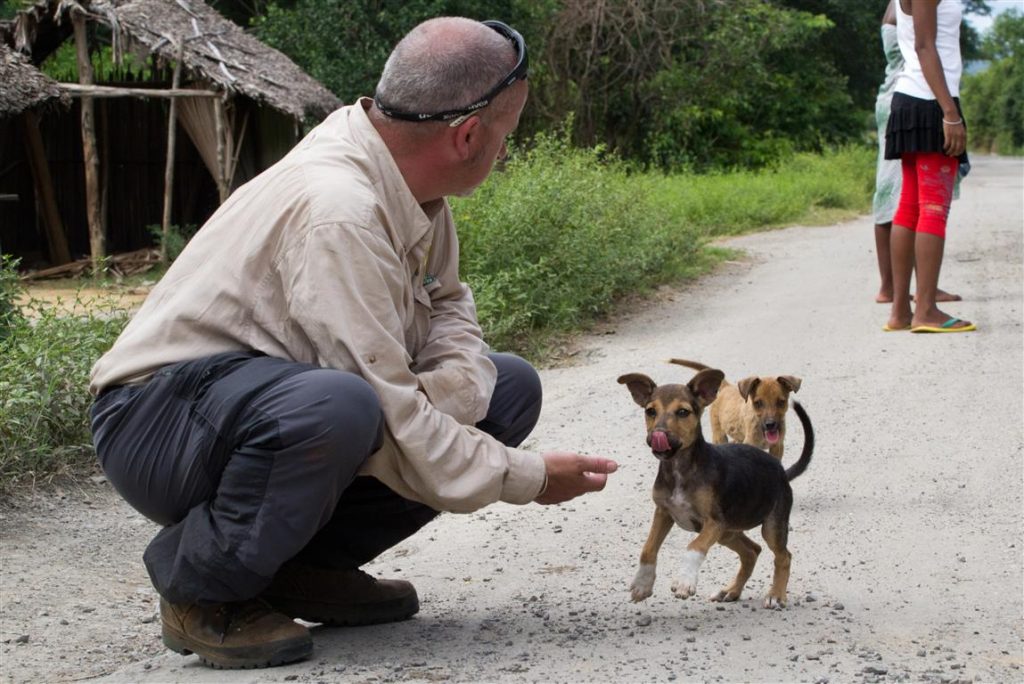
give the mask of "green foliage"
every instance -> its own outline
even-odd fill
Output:
[[[818,155],[804,153],[792,156],[787,160],[762,170],[698,175],[686,174],[660,175],[650,174],[643,177],[647,190],[657,203],[667,209],[672,224],[692,226],[703,239],[743,233],[762,228],[809,220],[834,220],[841,216],[863,212],[869,207],[874,184],[875,151],[867,147],[849,146]]]
[[[253,23],[258,37],[288,55],[347,104],[359,97],[373,94],[381,71],[392,47],[412,28],[426,19],[438,16],[463,16],[481,20],[499,18],[516,27],[530,41],[533,28],[538,25],[550,0],[535,2],[520,0],[297,0],[293,3],[273,2],[267,8],[265,14],[254,18]]]
[[[154,224],[147,226],[147,230],[155,240],[157,248],[166,253],[167,263],[172,263],[181,253],[188,242],[198,230],[198,226],[194,224],[188,224],[184,226],[169,225],[166,240],[161,225]]]
[[[152,75],[151,69],[131,52],[125,53],[121,64],[114,63],[112,48],[108,45],[101,45],[90,51],[90,58],[96,82],[131,81],[148,80]],[[41,70],[56,81],[73,83],[79,80],[76,48],[73,40],[67,40],[42,63]]]
[[[502,173],[497,173],[471,197],[453,201],[462,249],[463,277],[471,284],[485,334],[498,347],[517,347],[542,332],[571,330],[608,311],[615,297],[649,287],[656,282],[677,278],[697,257],[701,246],[690,228],[668,224],[664,211],[649,198],[623,164],[603,154],[601,149],[581,150],[572,148],[565,134],[539,136],[533,149],[513,159]]]
[[[1024,154],[1024,16],[1017,10],[998,15],[982,44],[982,54],[992,61],[986,70],[964,76],[961,86],[961,99],[968,127],[968,141],[972,148],[985,152],[997,152],[1003,154]]]
[[[0,340],[7,338],[13,328],[19,323],[22,316],[18,301],[25,291],[19,279],[19,274],[17,268],[21,260],[5,254],[0,254]]]
[[[22,310],[26,313],[16,319],[7,336],[0,340],[0,493],[20,484],[44,480],[58,474],[80,472],[94,464],[88,416],[92,399],[87,390],[89,373],[93,363],[112,343],[127,321],[127,313],[97,302],[84,302],[77,299],[63,308],[31,300]]]

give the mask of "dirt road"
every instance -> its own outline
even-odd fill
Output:
[[[2,677],[7,682],[37,682],[97,678],[111,682],[361,682],[936,681],[1022,682],[1022,494],[1024,342],[1022,320],[1022,227],[1024,223],[1024,161],[979,157],[953,210],[942,285],[965,296],[946,310],[977,322],[976,333],[929,336],[881,332],[887,307],[872,303],[877,286],[870,219],[828,227],[799,227],[732,240],[750,256],[584,338],[577,365],[542,372],[547,397],[540,427],[527,445],[537,449],[566,448],[615,457],[622,466],[604,491],[555,508],[496,506],[474,515],[447,515],[367,568],[377,575],[409,578],[419,589],[423,607],[414,620],[392,626],[315,630],[316,654],[305,663],[264,671],[214,672],[160,647],[156,601],[139,559],[153,527],[100,487],[27,501],[2,512]],[[649,493],[657,466],[642,442],[641,413],[615,378],[626,371],[642,371],[663,382],[687,379],[690,372],[662,361],[678,355],[718,366],[733,380],[752,374],[792,374],[804,379],[798,397],[815,423],[818,447],[808,473],[796,481],[790,547],[794,555],[789,609],[774,612],[760,607],[771,573],[770,553],[763,553],[742,600],[731,605],[673,598],[668,587],[691,533],[675,530],[665,544],[652,598],[631,604],[628,589],[653,511]],[[708,596],[731,578],[737,564],[733,552],[716,546],[701,571],[698,596]],[[802,434],[794,424],[789,435],[791,456],[800,449]]]

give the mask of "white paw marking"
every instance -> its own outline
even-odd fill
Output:
[[[684,553],[679,575],[672,583],[672,592],[678,598],[686,599],[696,594],[697,580],[699,569],[705,557],[705,554],[693,550],[689,550]]]
[[[656,574],[655,573],[655,564],[640,564],[638,570],[631,586],[631,597],[634,602],[638,602],[643,600],[652,595],[653,586]]]

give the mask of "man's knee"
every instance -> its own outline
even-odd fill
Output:
[[[348,455],[363,460],[379,447],[383,438],[383,415],[378,395],[365,380],[354,374],[342,371],[320,368],[306,371],[289,378],[257,401],[254,408],[274,417],[275,427],[283,444],[300,449],[305,445],[311,450],[325,451],[332,455]]]

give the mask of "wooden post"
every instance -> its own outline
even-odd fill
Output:
[[[86,207],[90,238],[90,245],[93,273],[102,272],[106,253],[105,240],[106,236],[101,213],[99,191],[99,163],[95,130],[93,101],[91,97],[83,97],[80,102],[86,193]],[[73,11],[72,16],[80,83],[90,86],[93,82],[93,72],[88,50],[88,42],[85,18],[81,11]]]
[[[160,261],[166,263],[168,258],[167,247],[169,238],[174,175],[174,168],[176,133],[176,118],[177,98],[171,98],[169,107],[167,147],[165,174],[164,201],[162,221],[162,236],[160,248]],[[178,43],[177,56],[172,79],[172,90],[178,90],[184,49],[184,40]]]
[[[34,112],[27,110],[22,114],[25,133],[25,146],[40,208],[46,232],[49,255],[52,264],[56,266],[65,264],[72,261],[64,230],[57,207],[53,185],[40,131],[38,117]]]
[[[223,101],[219,98],[215,100],[215,130],[217,146],[217,169],[216,180],[221,204],[227,199],[229,192],[226,176],[226,134],[225,109]]]

